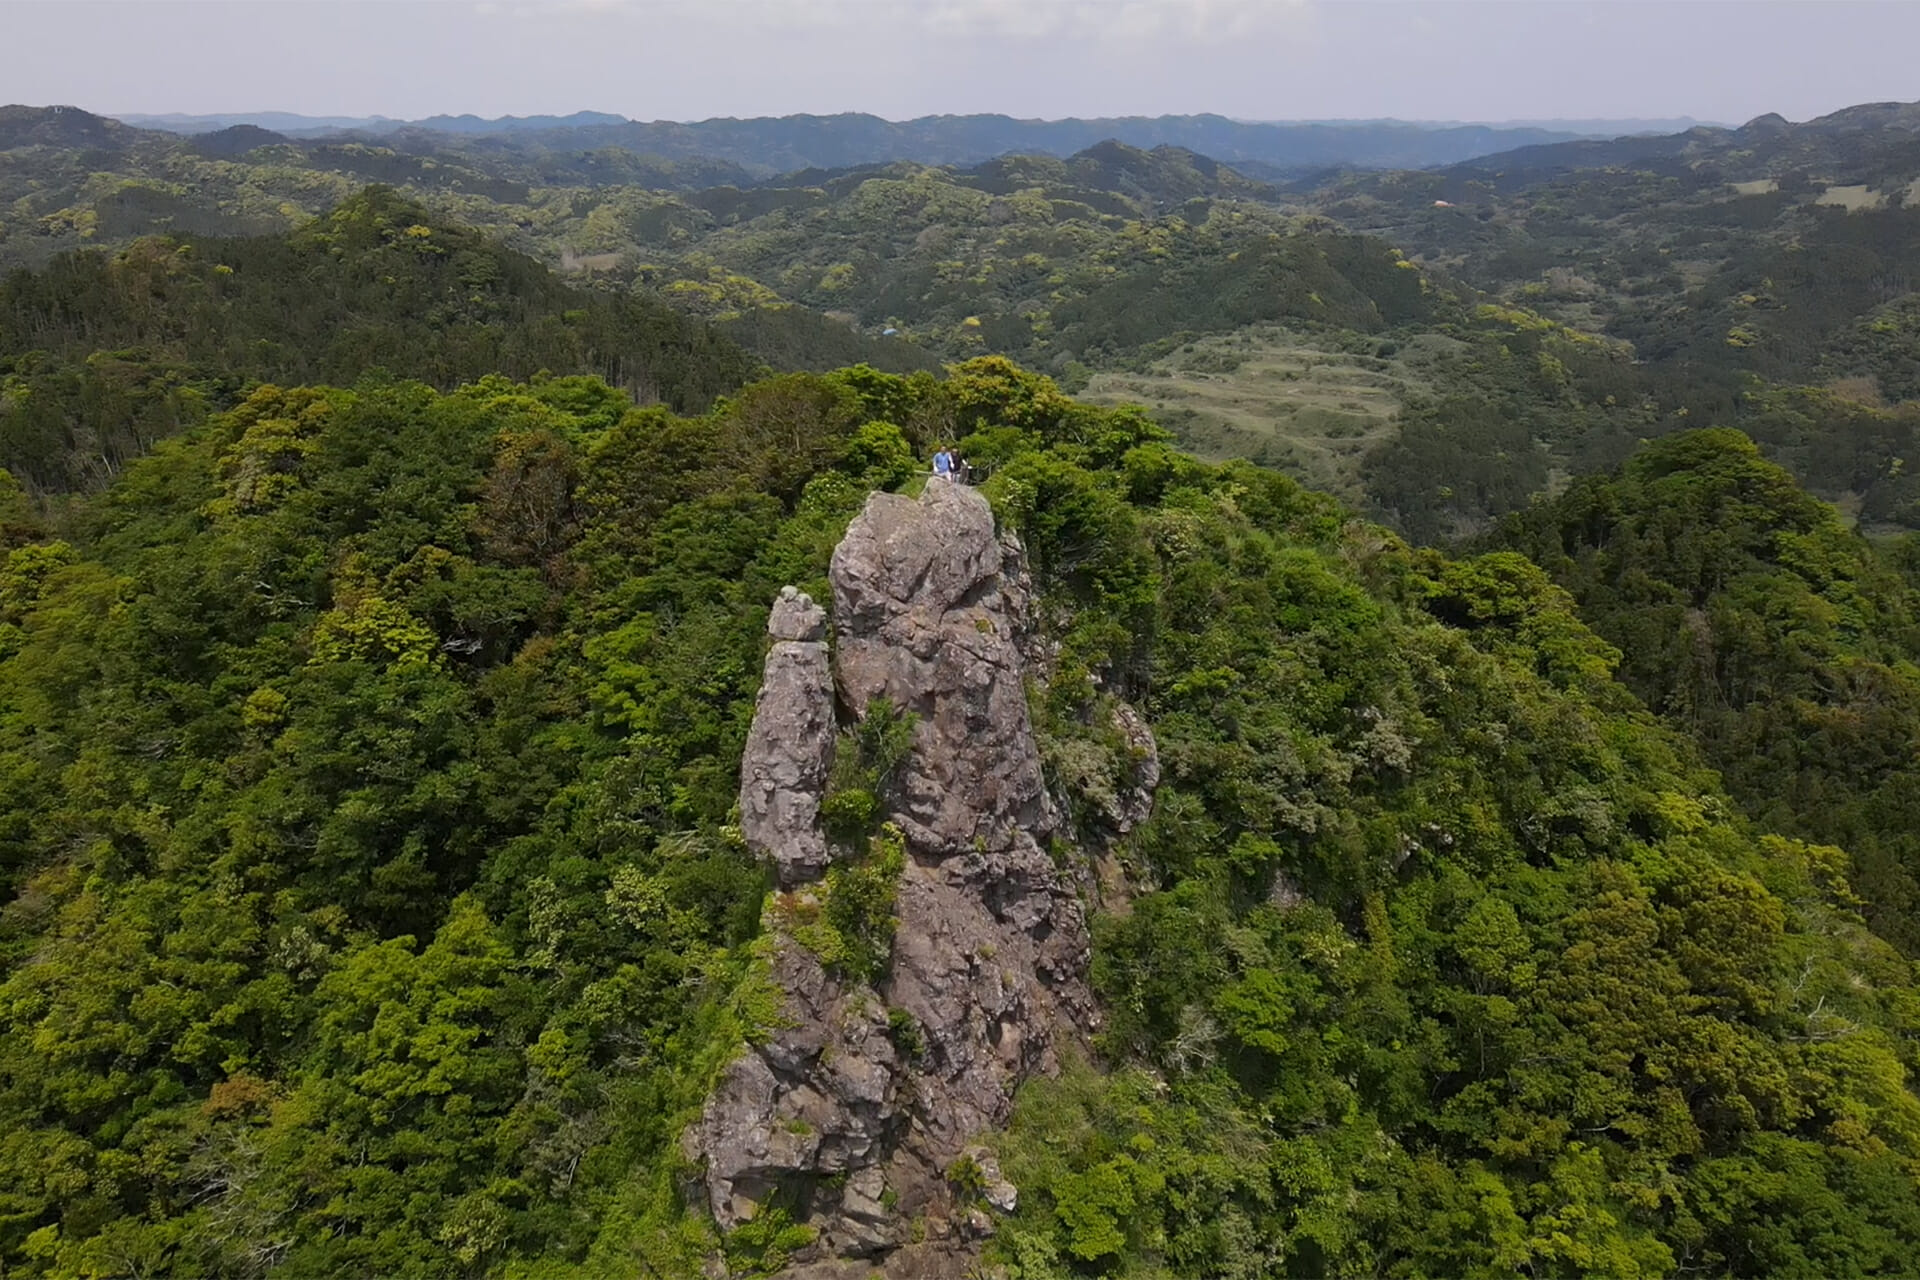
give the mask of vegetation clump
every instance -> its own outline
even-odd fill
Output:
[[[816,956],[827,969],[859,982],[873,982],[882,977],[891,961],[892,944],[897,922],[894,910],[897,887],[906,859],[904,837],[890,824],[870,840],[864,855],[853,861],[836,860],[821,883],[784,896],[782,908],[789,933]],[[917,1029],[910,1024],[898,1027],[889,1027],[910,1042]]]
[[[864,714],[852,728],[841,732],[836,741],[834,758],[821,804],[822,821],[829,836],[844,845],[856,845],[867,837],[882,813],[883,797],[912,747],[912,737],[917,718],[912,711],[896,707],[883,695],[871,700]]]
[[[794,1252],[812,1243],[816,1234],[813,1228],[793,1221],[790,1211],[781,1207],[766,1208],[725,1236],[724,1250],[730,1274],[746,1277],[770,1277],[776,1275],[786,1267]]]

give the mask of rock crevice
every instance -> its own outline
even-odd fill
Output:
[[[986,500],[967,487],[934,481],[919,499],[874,493],[837,548],[831,564],[833,645],[826,644],[826,612],[789,587],[776,604],[769,629],[774,638],[742,768],[741,821],[747,843],[774,866],[786,906],[802,910],[832,862],[860,852],[832,844],[819,822],[841,717],[861,717],[880,697],[915,714],[911,748],[881,798],[883,815],[905,837],[890,963],[872,983],[831,971],[771,913],[772,978],[783,994],[781,1026],[730,1064],[687,1143],[703,1167],[703,1191],[718,1223],[729,1230],[775,1201],[818,1232],[791,1274],[819,1279],[880,1273],[902,1279],[957,1275],[992,1224],[980,1205],[959,1202],[946,1176],[977,1136],[1004,1125],[1020,1082],[1057,1068],[1059,1050],[1093,1031],[1096,1013],[1085,980],[1089,946],[1081,903],[1050,851],[1062,825],[1047,791],[1026,702],[1030,593],[1017,540],[997,532]]]

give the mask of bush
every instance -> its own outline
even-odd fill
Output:
[[[912,734],[918,718],[911,712],[895,708],[885,696],[871,699],[865,715],[852,729],[841,732],[821,809],[823,823],[832,840],[854,847],[873,830],[873,825],[882,810],[882,797],[911,748]]]
[[[873,982],[883,975],[890,963],[892,941],[897,923],[894,913],[898,881],[905,864],[904,836],[890,825],[870,841],[866,855],[857,861],[832,865],[823,884],[812,892],[812,902],[790,907],[788,924],[792,936],[816,955],[826,968],[858,981]]]

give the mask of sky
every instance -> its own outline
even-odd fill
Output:
[[[1797,121],[1859,102],[1920,99],[1920,0],[324,0],[0,0],[8,56],[0,60],[0,102],[73,105],[105,114],[282,110],[316,115],[561,114],[585,108],[652,120],[863,111],[894,119],[941,113],[996,112],[1039,118],[1209,112],[1247,119],[1517,120],[1686,116],[1735,124],[1772,110]]]

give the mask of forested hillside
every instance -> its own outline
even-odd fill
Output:
[[[661,284],[704,311],[738,310],[773,297],[849,313],[870,331],[889,326],[947,356],[989,351],[1033,358],[1056,369],[1123,356],[1191,333],[1228,331],[1255,321],[1283,320],[1368,333],[1431,317],[1435,304],[1417,273],[1400,269],[1389,245],[1307,225],[1259,202],[1266,189],[1189,152],[1140,152],[1108,144],[1065,162],[1021,156],[958,172],[913,166],[821,176],[807,185],[679,196],[634,194],[602,206],[608,238],[587,248],[627,251],[630,265],[614,271]]]
[[[241,128],[181,141],[76,113],[0,112],[1,255],[38,264],[0,280],[0,1274],[52,1276],[771,1276],[814,1244],[813,1191],[771,1193],[717,1228],[682,1133],[747,1044],[779,1057],[775,938],[809,939],[883,991],[896,902],[876,865],[850,863],[813,898],[777,889],[744,843],[739,783],[775,598],[789,584],[825,600],[829,557],[872,490],[914,493],[936,445],[958,444],[1007,532],[1004,613],[1040,626],[1007,678],[1064,827],[1034,857],[1085,894],[1100,1029],[1021,1093],[1011,1127],[975,1157],[929,1172],[1004,1277],[1900,1275],[1920,1248],[1920,765],[1920,534],[1911,338],[1909,111],[1872,107],[1818,122],[1519,152],[1470,167],[1281,190],[1177,147],[809,172],[766,183],[728,162],[546,147],[409,152],[406,139],[293,142]],[[886,812],[886,720],[833,741],[831,796]],[[891,1061],[927,1052],[911,1016],[870,1012]]]
[[[538,263],[376,187],[289,235],[247,238],[147,237],[119,254],[82,253],[0,280],[0,464],[35,490],[62,491],[100,485],[157,441],[234,402],[252,383],[353,382],[370,374],[420,380],[445,390],[496,372],[511,378],[592,373],[639,400],[697,411],[765,367],[765,362],[713,328],[649,296],[576,289]],[[818,316],[769,310],[737,334],[782,367],[810,367],[867,354],[873,344]]]
[[[1643,701],[1697,741],[1747,812],[1772,829],[1846,846],[1856,859],[1854,882],[1878,931],[1912,955],[1920,945],[1920,817],[1913,808],[1920,795],[1920,666],[1920,599],[1904,570],[1913,566],[1911,539],[1884,555],[1844,528],[1836,510],[1805,495],[1790,476],[1734,431],[1685,433],[1649,446],[1615,476],[1583,477],[1555,499],[1502,522],[1495,539],[1545,567],[1573,595],[1584,619],[1625,654],[1618,673]]]
[[[1012,155],[961,167],[908,162],[770,175],[689,147],[714,132],[677,134],[666,160],[594,131],[653,128],[603,121],[495,135],[423,131],[294,140],[246,125],[182,139],[79,113],[10,109],[0,130],[0,259],[36,263],[73,246],[123,247],[144,234],[287,233],[379,181],[422,205],[421,224],[470,226],[568,274],[607,306],[618,296],[700,317],[770,367],[821,370],[860,361],[900,374],[982,354],[1010,354],[1103,403],[1142,403],[1202,456],[1258,458],[1335,493],[1421,543],[1468,536],[1572,475],[1619,466],[1640,440],[1701,425],[1736,424],[1817,493],[1876,531],[1920,528],[1914,385],[1913,226],[1906,191],[1920,176],[1910,108],[1881,104],[1797,125],[1766,117],[1740,129],[1529,147],[1433,170],[1321,175],[1273,186],[1191,150],[1100,142],[1066,158]],[[821,119],[793,136],[832,138],[844,124]],[[346,376],[318,368],[272,373],[284,379]],[[577,359],[553,369],[615,373]]]
[[[1920,176],[1920,111],[1906,104],[1875,104],[1797,125],[1766,116],[1738,130],[1697,129],[1674,137],[1531,148],[1430,172],[1352,176],[1307,195],[1312,204],[1344,225],[1380,235],[1464,282],[1584,332],[1628,342],[1645,368],[1644,390],[1662,430],[1714,424],[1738,425],[1826,497],[1844,500],[1872,525],[1914,528],[1916,495],[1904,464],[1919,443],[1914,412],[1914,285],[1920,266],[1920,212],[1912,196]]]
[[[679,196],[620,185],[565,206],[557,243],[527,211],[483,202],[481,225],[592,268],[588,294],[576,293],[447,219],[379,188],[289,236],[211,242],[177,235],[112,255],[64,259],[4,287],[20,314],[0,335],[18,373],[34,350],[95,364],[39,397],[29,449],[77,454],[94,475],[117,464],[139,441],[90,443],[110,426],[85,422],[92,402],[124,417],[127,382],[145,399],[156,346],[177,363],[218,350],[224,373],[286,380],[356,377],[373,350],[397,373],[448,385],[496,366],[520,377],[543,368],[625,377],[610,357],[637,323],[676,333],[661,303],[704,321],[772,367],[821,369],[857,360],[900,373],[987,351],[1013,352],[1085,383],[1097,366],[1146,370],[1156,355],[1183,362],[1182,343],[1276,322],[1298,332],[1324,365],[1343,347],[1370,360],[1388,333],[1426,330],[1467,314],[1461,302],[1382,243],[1292,219],[1262,202],[1269,190],[1192,153],[1103,146],[1066,161],[1014,157],[960,172],[912,167],[805,176],[804,185],[715,189]],[[1223,417],[1161,405],[1189,445],[1216,456],[1254,452],[1361,501],[1360,464],[1369,445],[1344,400],[1276,382],[1251,390],[1259,423],[1240,436]],[[349,279],[357,311],[347,324],[296,283],[318,266]],[[1477,378],[1442,346],[1421,352],[1446,367],[1416,370],[1409,384],[1471,385]],[[33,484],[66,483],[33,454],[12,452],[5,461]],[[443,248],[491,259],[477,296]],[[342,235],[327,226],[369,207],[382,235]],[[544,324],[549,336],[531,353],[513,309]],[[451,350],[441,321],[458,323],[474,350]],[[187,411],[170,401],[153,412],[167,429]],[[138,306],[114,295],[159,273],[164,284],[138,287]],[[556,335],[553,310],[592,334]],[[1199,377],[1230,376],[1237,363],[1216,358]],[[444,206],[446,192],[411,186],[411,193]],[[640,352],[659,340],[634,336]]]
[[[188,136],[127,125],[74,108],[14,106],[0,110],[0,262],[32,262],[87,242],[111,244],[156,228],[198,234],[261,234],[285,229],[370,183],[390,184],[504,232],[540,234],[564,228],[591,209],[597,191],[626,187],[689,191],[727,185],[746,189],[782,174],[896,164],[971,166],[1008,154],[1065,157],[1113,140],[1134,147],[1187,149],[1251,166],[1268,175],[1346,165],[1369,167],[1435,164],[1575,135],[1534,128],[1426,127],[1389,122],[1324,125],[1242,123],[1211,116],[1021,122],[1003,116],[941,117],[898,123],[861,115],[642,123],[595,115],[493,122],[445,117],[291,136],[256,123],[238,123]],[[494,205],[513,210],[495,224],[485,216]]]
[[[1849,855],[1741,815],[1681,735],[1664,730],[1613,675],[1622,653],[1580,622],[1574,599],[1514,552],[1458,560],[1415,549],[1269,470],[1182,458],[1139,412],[1077,405],[1045,380],[990,358],[941,380],[853,370],[762,381],[689,418],[586,378],[261,389],[136,463],[56,531],[16,504],[0,511],[0,867],[10,899],[0,914],[0,1258],[17,1275],[694,1275],[711,1253],[741,1276],[770,1272],[807,1234],[774,1212],[722,1239],[680,1202],[677,1136],[724,1060],[771,1012],[751,959],[767,885],[730,824],[769,603],[786,582],[818,589],[829,552],[870,488],[912,487],[931,442],[956,437],[1027,550],[1057,649],[1033,704],[1044,755],[1069,812],[1096,815],[1129,759],[1097,726],[1125,698],[1152,723],[1165,771],[1151,821],[1113,850],[1131,888],[1097,924],[1093,979],[1108,1014],[1098,1059],[1032,1089],[999,1155],[1021,1198],[992,1245],[1010,1275],[1889,1273],[1920,1243],[1920,1102],[1911,1089],[1918,1001],[1910,966],[1860,924]]]

